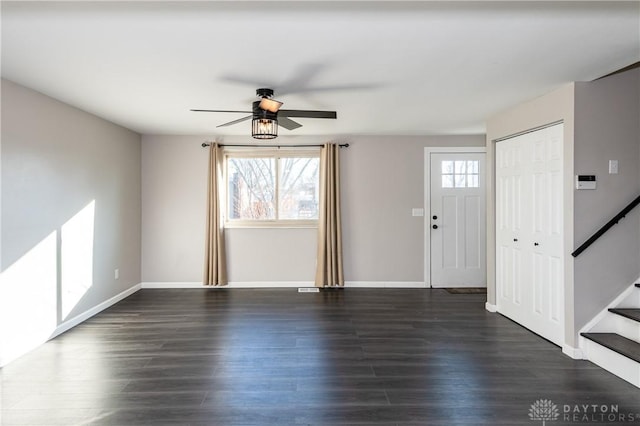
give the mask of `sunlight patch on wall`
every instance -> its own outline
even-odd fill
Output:
[[[56,328],[57,324],[57,231],[53,231],[23,256],[3,272],[0,290],[0,322],[2,326],[0,340],[0,362],[5,363],[20,356],[37,345],[45,342]]]
[[[61,227],[61,309],[63,322],[93,284],[93,256],[94,234],[95,200],[81,210]]]

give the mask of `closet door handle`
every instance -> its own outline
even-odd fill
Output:
[[[513,239],[514,242],[518,242],[518,239],[516,238]]]
[[[539,246],[539,243],[538,242],[534,242],[534,246]]]

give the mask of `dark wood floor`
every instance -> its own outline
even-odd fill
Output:
[[[587,361],[575,361],[562,354],[559,348],[499,315],[484,311],[484,294],[450,294],[443,290],[383,289],[354,289],[317,293],[297,293],[295,289],[271,289],[195,290],[143,290],[2,369],[2,425],[370,425],[540,425],[528,417],[530,406],[539,399],[551,399],[562,413],[564,404],[616,404],[621,412],[640,413],[640,395],[638,389]],[[554,425],[567,424],[561,417]]]

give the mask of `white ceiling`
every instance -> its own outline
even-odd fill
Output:
[[[286,2],[264,1],[250,2],[208,1],[184,2],[2,2],[2,76],[143,134],[248,135],[250,121],[217,130],[216,125],[244,116],[240,114],[194,113],[189,108],[249,110],[257,87],[272,87],[286,109],[325,109],[338,111],[338,120],[298,119],[304,126],[291,132],[281,129],[280,134],[315,135],[382,134],[405,135],[483,133],[486,119],[505,108],[544,94],[570,81],[589,81],[640,60],[640,2],[488,2],[310,1]]]

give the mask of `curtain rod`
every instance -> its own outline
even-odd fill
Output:
[[[255,144],[251,145],[245,144],[246,145],[223,144],[219,144],[219,146],[238,147],[249,147],[256,148],[254,147],[277,148],[289,148],[294,147],[292,148],[314,147],[322,147],[325,145],[263,145]],[[350,143],[337,145],[342,148],[348,148]],[[211,143],[203,142],[201,146],[203,147],[207,147],[211,145]]]

